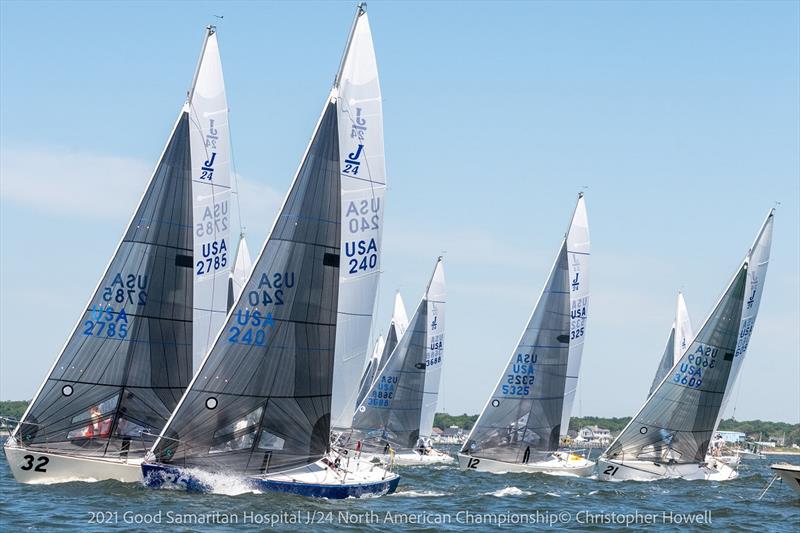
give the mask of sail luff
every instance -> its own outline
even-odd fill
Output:
[[[133,211],[107,264],[98,280],[81,312],[75,325],[67,337],[58,354],[33,398],[29,403],[19,422],[11,434],[11,438],[17,438],[17,434],[22,424],[29,416],[44,388],[50,380],[59,362],[71,341],[84,321],[84,313],[91,305],[103,282],[107,277],[116,258],[128,235],[129,229],[133,224],[145,198],[146,198],[174,136],[181,122],[184,113],[188,112],[188,105],[184,105],[178,115],[175,121],[165,144],[158,158],[155,166]]]

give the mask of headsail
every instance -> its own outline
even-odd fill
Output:
[[[386,186],[384,158],[382,105],[377,67],[368,18],[363,5],[359,4],[351,33],[335,83],[342,196],[341,231],[342,264],[340,284],[333,394],[331,410],[333,428],[350,428],[357,397],[359,381],[369,349],[370,337],[381,264],[380,259],[382,240],[384,194]]]
[[[192,286],[193,282],[192,191],[188,111],[183,108],[154,173],[119,245],[73,332],[13,435],[26,446],[83,455],[119,457],[142,448],[141,430],[154,431],[163,426],[192,376]]]
[[[588,315],[588,271],[589,239],[585,203],[581,193],[567,233],[563,241],[542,293],[535,306],[526,328],[500,380],[462,449],[462,453],[513,463],[524,463],[539,458],[558,448],[560,436],[566,432],[571,406],[567,402],[567,396],[574,393],[579,363],[571,363],[570,358],[575,354],[579,359]],[[572,350],[576,340],[582,342]]]
[[[426,387],[426,363],[430,353],[428,341],[436,331],[432,330],[430,316],[431,298],[441,298],[444,291],[443,283],[442,262],[440,257],[425,293],[398,344],[379,373],[368,393],[354,415],[353,426],[358,437],[370,444],[389,443],[398,448],[413,448],[420,437],[420,424]]]
[[[378,363],[377,370],[382,369],[391,354],[394,350],[407,328],[409,323],[403,300],[398,290],[395,297],[394,307],[392,319],[385,339],[384,348],[382,352]]]
[[[671,329],[666,346],[653,381],[648,396],[652,395],[655,390],[664,378],[671,370],[681,357],[694,337],[688,312],[683,295],[680,291],[677,297],[676,316]]]
[[[282,208],[241,295],[214,344],[151,452],[157,462],[236,474],[264,474],[319,461],[329,447],[330,406],[339,278],[340,208],[337,114],[333,98],[327,103]]]
[[[193,317],[193,363],[197,368],[224,321],[228,308],[228,282],[234,258],[233,253],[235,246],[231,238],[231,162],[227,104],[216,32],[214,26],[209,26],[189,99],[190,144],[192,161],[193,232],[195,291]]]

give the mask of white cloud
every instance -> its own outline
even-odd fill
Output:
[[[0,196],[4,201],[51,214],[110,220],[127,220],[131,215],[157,163],[133,158],[74,151],[59,147],[37,148],[4,146],[0,151]],[[266,185],[239,177],[240,196],[243,224],[257,236],[267,234],[283,196]]]

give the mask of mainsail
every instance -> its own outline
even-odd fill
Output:
[[[154,461],[225,473],[259,475],[315,462],[325,454],[329,443],[331,390],[336,332],[339,275],[340,211],[339,145],[336,104],[332,94],[321,116],[291,188],[242,293],[213,346],[152,450]]]
[[[444,354],[445,320],[445,309],[446,297],[443,265],[440,257],[436,267],[426,295],[427,304],[426,351],[425,363],[426,369],[424,392],[422,402],[422,409],[419,428],[420,437],[427,438],[431,436],[435,414],[437,406]]]
[[[208,93],[208,77],[217,77],[221,85],[220,66],[213,27],[208,30],[192,92],[177,119],[163,153],[117,249],[66,344],[15,431],[13,436],[25,446],[73,454],[125,458],[129,453],[143,452],[152,440],[147,433],[161,430],[192,376],[192,351],[204,350],[215,313],[225,313],[224,302],[214,290],[216,274],[206,275],[205,260],[211,256],[211,271],[227,273],[220,244],[227,239],[227,227],[212,225],[207,239],[196,239],[208,203],[196,198],[208,193],[213,206],[224,201],[227,180],[224,169],[215,165],[204,179],[197,163],[207,151],[197,145],[198,126],[194,123],[195,107],[211,112],[201,96]],[[204,275],[195,273],[202,258]],[[206,257],[208,246],[215,252]]]
[[[216,31],[210,25],[189,97],[189,132],[192,164],[193,232],[195,291],[193,314],[193,357],[194,369],[198,366],[223,323],[228,309],[228,283],[234,259],[233,254],[234,246],[231,240],[231,155],[228,120],[228,110]]]
[[[648,395],[652,395],[665,376],[670,372],[674,365],[678,362],[694,336],[692,330],[690,318],[683,295],[680,291],[677,297],[676,314],[664,352],[661,359]]]
[[[369,361],[362,377],[357,398],[357,405],[359,405],[369,390],[378,372],[379,367],[378,367],[381,356],[386,344],[384,337],[380,334],[373,349],[373,354]]]
[[[764,286],[769,259],[773,229],[774,209],[771,209],[756,238],[749,254],[748,279],[745,298],[743,305],[739,336],[729,379],[718,417],[716,427],[723,417],[744,360],[756,319]]]
[[[749,339],[756,314],[751,312],[746,318],[747,300],[755,294],[748,291],[752,277],[749,272],[760,263],[766,264],[771,236],[772,212],[770,212],[753,247],[738,269],[732,280],[691,344],[641,409],[603,455],[616,460],[641,460],[676,463],[703,463],[723,406],[723,399],[732,382],[737,351],[742,348],[743,339]],[[763,287],[765,268],[760,271],[759,284]]]
[[[561,435],[566,433],[578,374],[580,359],[588,314],[588,275],[589,237],[585,201],[580,193],[574,214],[542,293],[535,306],[526,328],[500,380],[462,449],[462,453],[513,463],[524,463],[541,458],[558,448]]]
[[[335,103],[338,119],[339,153],[338,157],[341,176],[341,246],[342,252],[333,393],[331,411],[333,427],[345,429],[350,427],[359,387],[359,379],[368,354],[372,323],[380,271],[381,238],[383,226],[384,194],[386,186],[384,156],[382,102],[376,62],[368,18],[363,5],[359,5],[335,84]]]
[[[440,257],[425,293],[401,338],[355,413],[352,425],[358,438],[365,440],[367,444],[379,444],[388,443],[397,448],[414,448],[420,436],[420,426],[426,389],[427,365],[431,352],[428,342],[435,334],[430,313],[432,301],[441,304],[436,312],[443,314],[444,277],[442,261]]]

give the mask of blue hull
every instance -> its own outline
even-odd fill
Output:
[[[247,482],[254,490],[289,493],[309,497],[334,499],[357,498],[368,496],[390,494],[396,491],[400,478],[397,476],[393,478],[373,483],[351,484],[316,484],[278,481],[258,478],[245,478]],[[160,488],[165,486],[182,489],[191,492],[207,493],[212,492],[213,488],[177,467],[160,464],[142,463],[142,469],[145,486],[152,488]]]

